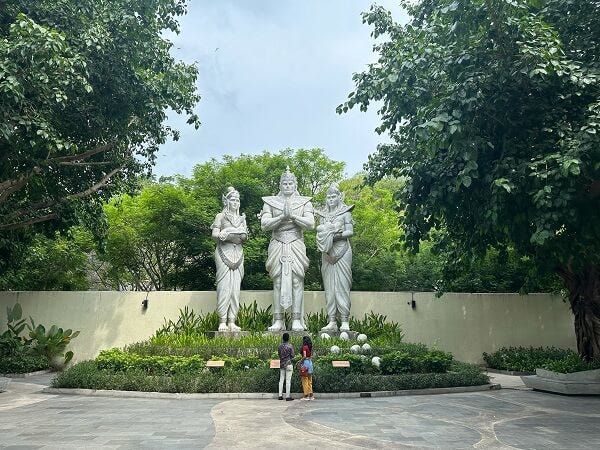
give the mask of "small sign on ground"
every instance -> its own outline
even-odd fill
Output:
[[[207,361],[206,363],[206,367],[224,367],[225,361],[219,360],[213,360],[211,361]]]
[[[350,361],[346,360],[341,360],[339,361],[332,361],[332,366],[335,367],[350,367]]]

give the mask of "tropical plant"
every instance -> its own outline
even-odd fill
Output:
[[[34,321],[30,316],[30,323],[26,324],[29,330],[29,339],[26,341],[32,354],[46,357],[51,363],[55,363],[55,358],[59,356],[65,357],[61,364],[64,365],[71,361],[74,355],[72,351],[65,352],[67,345],[80,334],[80,331],[73,331],[69,329],[64,330],[53,324],[48,330],[41,324],[35,325]]]

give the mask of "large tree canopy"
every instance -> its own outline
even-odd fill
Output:
[[[356,89],[338,111],[343,112],[355,106],[366,109],[373,100],[382,101],[380,131],[389,131],[395,144],[380,146],[367,165],[373,180],[388,174],[401,175],[408,179],[400,197],[407,207],[404,222],[407,242],[415,249],[432,228],[445,229],[458,257],[494,246],[502,248],[511,245],[534,260],[539,270],[555,271],[564,279],[573,311],[579,351],[585,358],[600,357],[600,1],[580,0],[423,0],[405,4],[412,18],[406,26],[395,23],[388,11],[376,6],[364,15],[364,21],[374,26],[373,36],[383,38],[375,47],[381,57],[364,72],[354,75]]]
[[[168,138],[177,138],[177,133],[164,124],[166,108],[188,115],[188,123],[198,126],[200,122],[192,110],[199,98],[196,91],[197,68],[176,61],[169,53],[171,43],[165,39],[165,31],[178,32],[177,17],[185,13],[186,0],[153,0],[147,1],[117,0],[4,0],[0,6],[0,244],[7,242],[13,232],[29,225],[45,223],[59,228],[91,206],[99,207],[119,187],[133,179],[152,164],[158,147]]]

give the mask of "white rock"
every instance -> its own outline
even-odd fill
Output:
[[[339,338],[343,340],[349,340],[349,336],[347,332],[346,333],[345,331],[340,333]]]
[[[378,356],[374,356],[371,360],[372,365],[376,367],[380,367],[380,357]]]
[[[327,333],[323,332],[324,333],[321,333],[320,337],[323,339],[330,339],[331,336]]]
[[[357,341],[359,342],[363,342],[367,341],[367,335],[362,333],[357,336]]]
[[[360,351],[360,346],[357,344],[350,346],[350,351],[354,353],[359,353]]]
[[[334,345],[330,348],[330,352],[336,354],[340,353],[340,347],[336,345]]]
[[[363,352],[367,352],[371,350],[371,346],[367,343],[364,343],[362,346],[362,350]]]

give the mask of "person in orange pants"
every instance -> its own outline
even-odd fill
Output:
[[[304,336],[303,339],[301,352],[302,358],[299,363],[302,384],[304,396],[302,400],[314,400],[314,397],[312,383],[313,365],[311,357],[312,357],[312,342],[309,336]]]

